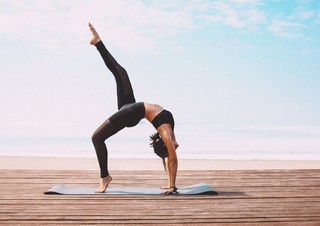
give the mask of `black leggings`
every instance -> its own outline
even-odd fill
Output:
[[[108,119],[96,130],[92,136],[92,141],[95,149],[99,164],[100,168],[100,173],[101,179],[109,175],[108,168],[108,155],[107,148],[104,141],[119,131],[126,127],[131,127],[137,125],[140,120],[144,117],[145,112],[144,103],[136,103],[130,81],[126,71],[112,56],[106,48],[102,42],[96,43],[96,47],[109,70],[111,71],[115,78],[117,87],[118,111]]]
[[[95,45],[105,63],[108,68],[112,73],[113,74],[116,81],[117,87],[118,111],[119,110],[120,110],[123,105],[136,102],[134,96],[132,87],[127,73],[125,69],[120,65],[118,63],[113,57],[108,50],[107,50],[102,41],[101,41]]]

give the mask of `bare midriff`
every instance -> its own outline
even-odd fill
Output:
[[[145,118],[150,122],[152,122],[155,117],[162,111],[164,110],[162,106],[156,104],[152,104],[144,103],[145,109]]]

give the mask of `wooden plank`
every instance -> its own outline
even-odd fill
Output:
[[[107,196],[96,195],[74,196],[45,195],[42,193],[54,185],[63,183],[72,186],[97,186],[97,173],[90,171],[40,171],[0,170],[0,224],[65,224],[69,225],[90,224],[134,224],[138,225],[145,224],[199,224],[203,225],[214,224],[277,225],[320,225],[320,170],[274,170],[256,171],[252,170],[244,171],[180,171],[178,177],[178,183],[185,185],[201,182],[206,182],[220,192],[220,196],[121,196],[117,195]],[[163,172],[153,171],[142,171],[134,172],[118,171],[112,173],[114,180],[111,186],[159,186],[166,183],[166,176]]]

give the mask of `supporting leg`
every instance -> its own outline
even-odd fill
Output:
[[[113,135],[118,132],[113,126],[110,122],[111,121],[107,120],[96,130],[92,136],[92,141],[95,149],[99,164],[100,168],[100,174],[101,178],[105,178],[109,175],[108,168],[108,153],[107,148],[104,141]]]

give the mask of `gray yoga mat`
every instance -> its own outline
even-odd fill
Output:
[[[64,185],[56,185],[44,193],[48,194],[71,195],[91,195],[95,194],[102,195],[158,195],[165,191],[159,188],[147,188],[127,187],[123,187],[119,188],[115,187],[110,187],[103,193],[95,193],[96,188],[80,187],[68,187]],[[184,187],[178,187],[178,194],[181,195],[218,195],[218,193],[211,188],[211,187],[204,183],[196,184]]]

